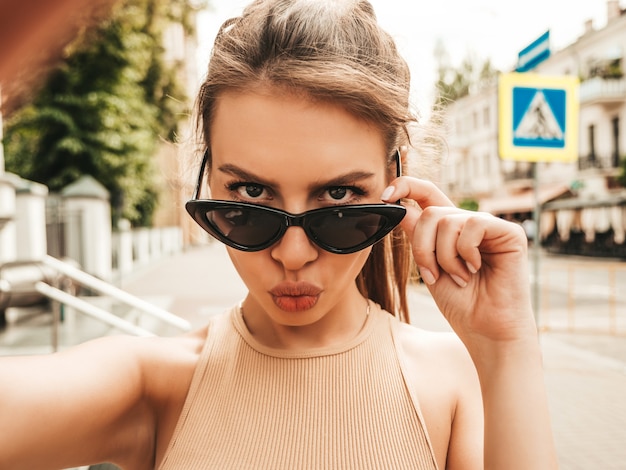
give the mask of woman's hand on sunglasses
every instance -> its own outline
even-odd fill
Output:
[[[400,198],[417,203],[403,203],[408,211],[401,225],[411,241],[413,256],[421,274],[422,280],[426,283],[438,306],[452,327],[467,346],[483,342],[516,340],[536,335],[530,299],[527,241],[524,231],[519,225],[501,219],[486,213],[458,209],[433,183],[410,177],[400,177],[392,182],[393,191],[385,191],[385,201],[394,201]]]

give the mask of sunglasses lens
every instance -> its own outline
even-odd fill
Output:
[[[391,224],[388,218],[383,214],[353,208],[345,210],[338,208],[326,213],[317,214],[313,216],[308,228],[317,241],[338,251],[352,250],[354,248],[365,246],[375,242],[391,230],[395,224]]]
[[[280,215],[269,213],[261,209],[236,207],[226,207],[224,208],[215,208],[206,212],[206,217],[208,221],[217,232],[223,237],[238,245],[248,248],[253,248],[265,245],[269,241],[276,237],[281,228],[282,219]]]
[[[258,251],[268,248],[279,240],[289,226],[301,226],[311,240],[323,249],[335,253],[353,253],[373,244],[380,240],[396,226],[407,212],[403,206],[382,204],[342,206],[314,210],[298,215],[293,215],[275,209],[243,203],[211,200],[192,200],[187,202],[186,208],[195,221],[208,232],[224,243],[234,248],[245,251]]]

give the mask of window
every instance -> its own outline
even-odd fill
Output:
[[[617,169],[620,165],[620,159],[619,136],[620,138],[619,129],[619,123],[620,125],[619,117],[614,117],[611,122],[612,124],[612,167]]]
[[[588,128],[589,150],[588,154],[588,158],[590,162],[595,162],[596,158],[595,143],[595,125],[589,125]]]

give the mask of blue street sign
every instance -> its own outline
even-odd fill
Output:
[[[547,59],[550,55],[550,31],[548,30],[524,49],[518,53],[518,62],[515,72],[525,72],[530,70],[537,66],[541,62]]]
[[[520,161],[551,161],[572,162],[578,158],[578,78],[570,76],[544,76],[531,73],[512,73],[499,75],[499,151],[501,159]]]
[[[566,93],[565,89],[534,88],[517,86],[512,88],[513,145],[526,147],[555,148],[565,148],[566,115]]]

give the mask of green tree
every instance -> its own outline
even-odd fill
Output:
[[[436,91],[435,108],[440,109],[444,108],[450,103],[470,94],[471,90],[477,90],[492,86],[496,83],[498,72],[491,63],[490,58],[482,61],[472,54],[468,54],[463,60],[461,64],[458,68],[453,67],[450,62],[449,55],[442,42],[438,41],[435,46],[434,52],[434,56],[437,67],[437,80],[435,86]]]
[[[51,191],[57,191],[88,173],[103,184],[111,193],[114,217],[126,217],[135,225],[150,225],[158,196],[152,158],[160,139],[173,139],[187,99],[176,81],[176,64],[166,66],[162,42],[163,32],[169,21],[179,21],[190,31],[189,12],[193,8],[187,0],[123,0],[107,20],[97,28],[86,31],[69,46],[64,60],[53,69],[44,85],[31,102],[7,118],[5,136],[6,169],[21,176],[47,185]]]
[[[460,201],[459,200],[458,206],[459,208],[472,211],[477,211],[479,208],[479,204],[477,200],[469,198],[471,199],[464,199]]]

